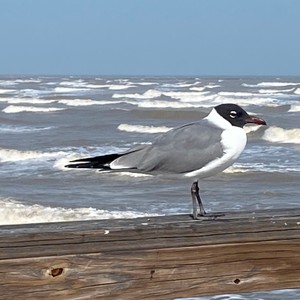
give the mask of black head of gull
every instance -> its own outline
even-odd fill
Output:
[[[191,190],[193,205],[193,218],[198,219],[198,205],[200,209],[200,216],[207,215],[203,207],[199,193],[198,178],[202,178],[214,175],[222,171],[233,164],[242,152],[246,144],[247,139],[243,126],[249,123],[260,125],[266,125],[265,121],[259,117],[250,115],[238,105],[229,103],[231,104],[222,104],[214,107],[206,117],[198,121],[175,128],[159,136],[150,144],[144,144],[133,148],[123,153],[116,153],[74,160],[64,167],[71,168],[95,168],[110,171],[126,171],[141,172],[161,175],[168,174],[175,174],[186,177],[193,178],[193,182]]]
[[[226,120],[233,126],[241,127],[241,128],[248,123],[251,123],[259,125],[266,125],[266,122],[262,119],[256,116],[251,116],[243,109],[239,106],[235,104],[223,104],[216,106],[215,109],[219,115],[223,117]]]

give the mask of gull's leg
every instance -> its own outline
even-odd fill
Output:
[[[196,183],[198,182],[194,182],[191,187],[192,204],[193,206],[193,216],[192,214],[193,219],[197,219],[197,214],[198,216],[197,210],[197,206],[196,189]]]
[[[197,208],[197,201],[200,209],[200,216],[205,216],[206,212],[205,211],[199,194],[199,190],[198,181],[194,181],[191,187],[191,192],[193,207],[193,217],[194,219],[198,219]]]

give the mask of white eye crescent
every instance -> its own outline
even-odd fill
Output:
[[[231,111],[230,114],[231,119],[232,118],[236,118],[237,114],[237,112],[235,111]]]

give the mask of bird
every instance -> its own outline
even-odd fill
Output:
[[[70,161],[65,167],[68,168],[93,168],[111,171],[136,171],[158,175],[175,174],[184,177],[191,178],[192,184],[191,189],[192,205],[192,218],[196,220],[207,215],[202,202],[199,192],[198,180],[207,177],[213,176],[231,166],[238,158],[246,146],[247,138],[245,131],[243,128],[245,124],[267,125],[264,119],[257,116],[250,115],[242,108],[238,105],[233,103],[225,103],[213,107],[207,116],[197,121],[174,128],[160,135],[149,144],[142,144],[121,153],[116,153],[92,157],[78,159]]]

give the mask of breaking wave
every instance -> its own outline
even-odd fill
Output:
[[[222,172],[225,173],[230,174],[241,173],[247,173],[252,171],[249,169],[235,166],[231,166],[229,167]]]
[[[89,90],[89,88],[78,88],[72,87],[72,88],[70,87],[66,88],[68,87],[56,87],[54,90],[55,93],[69,93],[80,92]]]
[[[25,106],[20,106],[10,105],[8,106],[2,110],[5,113],[11,113],[30,112],[41,112],[45,113],[59,111],[64,110],[64,108],[46,107]]]
[[[49,100],[34,98],[0,98],[1,103],[2,102],[6,102],[10,104],[17,104],[21,103],[34,104],[49,104],[57,101],[55,100]]]
[[[265,98],[267,99],[271,99],[279,97],[282,98],[297,98],[297,96],[292,94],[287,94],[282,91],[277,90],[276,92],[272,92],[272,90],[263,90],[266,92],[262,92],[262,90],[260,90],[259,93],[241,92],[219,92],[218,95],[228,97],[238,98],[242,98],[257,99],[255,98],[261,99]]]
[[[5,133],[23,133],[32,132],[48,130],[55,128],[53,127],[39,127],[21,126],[15,126],[5,125],[1,125],[0,128],[0,132]]]
[[[63,100],[59,100],[58,103],[63,104],[69,106],[83,106],[100,105],[110,105],[122,103],[124,101],[104,100],[100,100],[82,99],[61,99]],[[128,103],[130,103],[129,101]]]
[[[99,219],[129,218],[131,218],[154,216],[158,214],[150,214],[133,211],[111,211],[98,209],[90,207],[86,208],[74,208],[52,207],[35,204],[31,205],[26,205],[18,201],[10,199],[0,199],[0,224],[3,225],[16,224],[35,223],[54,222],[75,221]]]
[[[119,130],[122,131],[129,132],[148,133],[163,133],[173,129],[173,127],[161,126],[155,126],[149,125],[151,126],[142,125],[122,124],[121,123],[118,127]],[[255,132],[259,130],[262,126],[260,125],[250,125],[252,126],[248,126],[244,127],[244,129],[247,134]]]
[[[223,173],[231,174],[240,173],[251,173],[255,172],[276,173],[282,173],[299,172],[300,168],[297,166],[293,167],[289,166],[274,164],[255,163],[251,163],[251,164],[247,163],[243,164],[237,163],[223,171]]]
[[[289,108],[288,112],[300,112],[300,105],[298,105],[294,104],[296,105],[291,105],[290,110]]]
[[[176,101],[169,101],[157,100],[155,101],[148,100],[144,101],[135,103],[131,103],[137,105],[138,107],[145,108],[194,108],[200,107],[204,106],[201,104],[197,104],[183,103]]]
[[[262,89],[258,90],[259,93],[264,94],[275,94],[286,93],[293,92],[295,88],[290,88],[292,89],[278,89],[280,90],[272,89]]]
[[[254,84],[249,84],[243,83],[242,86],[249,87],[280,87],[293,86],[300,85],[300,83],[290,82],[260,82],[262,83]]]
[[[220,92],[216,94],[212,94],[209,92],[161,92],[154,90],[149,90],[142,94],[114,94],[112,98],[128,98],[133,100],[122,100],[126,103],[145,108],[186,108],[209,107],[225,103],[233,102],[243,106],[255,105],[273,107],[285,104],[293,104],[295,101],[290,101],[282,100],[282,98],[291,98],[296,97],[296,95],[284,94],[264,94],[244,92]],[[169,97],[170,99],[165,99],[162,97]]]
[[[162,126],[154,126],[136,125],[124,124],[120,124],[117,128],[121,131],[130,132],[149,133],[163,133],[168,131],[173,128]]]
[[[0,89],[0,94],[4,94],[13,93],[15,92],[15,90],[9,89]]]
[[[263,139],[270,142],[279,143],[287,143],[300,144],[300,128],[288,129],[284,129],[279,127],[273,126],[272,126],[267,129],[266,130],[263,135],[262,138]]]
[[[59,85],[64,87],[58,87],[54,90],[60,92],[73,92],[77,90],[75,89],[79,89],[80,91],[84,90],[93,89],[100,89],[107,88],[111,90],[120,90],[127,89],[133,86],[131,83],[125,84],[100,84],[88,83],[81,80],[76,80],[74,81],[61,81]]]
[[[162,94],[162,92],[152,89],[150,89],[148,90],[142,94],[137,93],[131,94],[116,94],[112,95],[112,98],[124,98],[141,99],[148,99],[160,97]]]
[[[34,160],[44,158],[54,158],[62,155],[66,155],[66,153],[61,151],[59,152],[51,152],[31,151],[22,151],[14,149],[6,149],[0,148],[0,161],[3,162],[14,162],[28,160]]]
[[[219,97],[216,97],[215,102],[217,104],[235,102],[239,105],[243,106],[256,105],[261,106],[265,106],[272,107],[277,106],[281,104],[280,100],[274,98],[266,97],[251,97],[239,98],[233,97],[233,98],[225,96],[220,95]]]

